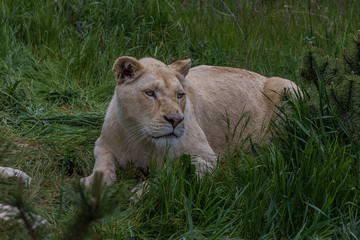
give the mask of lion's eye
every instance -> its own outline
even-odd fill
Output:
[[[178,99],[182,99],[183,98],[185,94],[183,93],[177,93],[177,97]]]
[[[148,91],[145,91],[145,93],[147,96],[154,97],[155,96],[155,92],[150,90],[146,90]]]

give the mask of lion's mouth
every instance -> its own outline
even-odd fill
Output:
[[[172,137],[178,138],[178,136],[173,133],[169,133],[171,134],[167,134],[159,136],[149,136],[154,139],[167,138],[174,138]]]

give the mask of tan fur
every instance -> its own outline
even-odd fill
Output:
[[[113,69],[117,85],[106,115],[101,134],[95,144],[94,152],[96,160],[92,175],[81,180],[86,185],[92,184],[95,171],[103,171],[105,183],[110,184],[116,180],[116,164],[124,168],[128,162],[134,162],[136,166],[147,168],[150,158],[156,157],[159,165],[168,147],[170,157],[175,157],[184,153],[191,154],[195,157],[195,164],[198,174],[216,164],[216,155],[221,153],[227,146],[240,143],[244,138],[250,137],[258,142],[262,137],[275,108],[274,104],[279,103],[279,93],[286,89],[292,90],[297,87],[293,82],[280,78],[268,78],[246,70],[225,67],[201,66],[190,69],[191,60],[178,61],[170,65],[166,65],[160,61],[150,58],[144,58],[139,61],[131,57],[121,57],[115,61]]]

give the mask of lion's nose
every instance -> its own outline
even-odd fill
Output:
[[[180,122],[182,122],[184,118],[178,115],[167,115],[169,116],[163,115],[163,117],[166,121],[171,123],[174,129]]]

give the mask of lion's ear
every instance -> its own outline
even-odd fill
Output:
[[[143,72],[144,67],[141,64],[138,60],[132,57],[119,57],[114,63],[112,70],[114,73],[115,80],[116,80],[118,84],[131,81],[135,79],[140,76]]]
[[[191,60],[189,59],[185,59],[187,60],[180,60],[173,63],[168,66],[172,68],[172,69],[178,72],[183,76],[185,77],[188,73],[190,69],[191,65]]]

